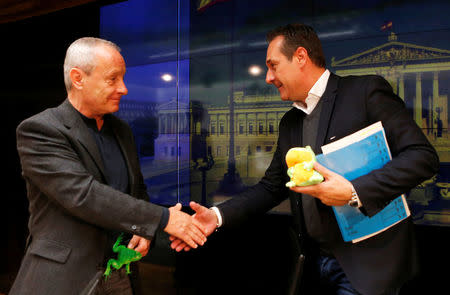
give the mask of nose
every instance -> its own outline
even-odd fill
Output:
[[[127,95],[128,91],[128,90],[123,79],[122,79],[119,86],[118,85],[117,91],[123,95]]]
[[[268,68],[266,75],[266,83],[268,84],[272,84],[274,80],[274,76],[271,70],[269,69]]]

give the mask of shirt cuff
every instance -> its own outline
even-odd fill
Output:
[[[168,208],[163,207],[163,210],[159,225],[158,224],[158,229],[164,230],[168,223],[169,217],[169,212]]]
[[[221,227],[223,223],[223,219],[220,211],[217,207],[213,207],[209,208],[212,209],[215,213],[217,217],[218,222],[217,223],[217,228]]]

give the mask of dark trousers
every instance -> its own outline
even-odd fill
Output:
[[[130,280],[126,272],[125,268],[118,270],[112,270],[111,274],[106,281],[103,276],[98,283],[96,290],[95,295],[133,295],[133,293],[131,285]]]
[[[335,295],[360,295],[362,294],[355,290],[338,262],[333,256],[318,255],[312,264],[310,264],[314,278],[308,285],[306,294]],[[391,290],[387,290],[383,295],[397,295],[400,293],[400,289],[395,289]],[[310,291],[314,293],[309,293]]]

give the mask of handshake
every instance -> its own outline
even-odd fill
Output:
[[[166,232],[170,235],[171,248],[178,252],[183,250],[187,251],[192,248],[196,248],[200,245],[204,245],[209,235],[214,232],[217,227],[218,222],[216,213],[214,211],[194,202],[190,202],[190,207],[196,212],[191,216],[181,211],[182,205],[179,203],[169,209],[170,214],[168,223],[164,230]]]

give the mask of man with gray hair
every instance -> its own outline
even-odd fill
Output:
[[[97,38],[81,38],[72,43],[67,51],[64,66],[64,79],[68,96],[60,106],[46,110],[23,121],[17,128],[17,147],[21,162],[23,176],[26,181],[30,215],[28,237],[25,254],[18,274],[9,294],[133,294],[130,281],[123,269],[114,271],[108,280],[101,279],[107,259],[112,257],[111,248],[119,233],[129,234],[128,247],[146,255],[149,250],[150,242],[159,229],[181,239],[194,248],[206,242],[205,231],[200,223],[181,211],[181,203],[168,209],[150,203],[141,171],[132,132],[128,124],[111,114],[119,110],[120,98],[128,92],[124,83],[125,63],[118,47],[111,42]]]

